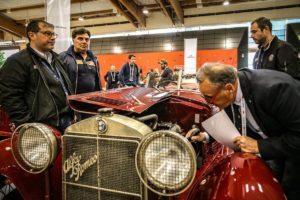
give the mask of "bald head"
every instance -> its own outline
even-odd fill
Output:
[[[115,71],[115,65],[111,65],[111,71]]]
[[[196,77],[199,82],[200,83],[201,83],[206,79],[207,79],[213,84],[216,86],[223,86],[227,84],[228,83],[234,84],[236,82],[237,76],[236,69],[229,65],[227,65],[220,63],[205,63],[198,71]]]

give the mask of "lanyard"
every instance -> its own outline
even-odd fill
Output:
[[[133,81],[133,75],[134,69],[134,65],[129,65],[130,67],[130,81]]]
[[[116,81],[115,80],[115,72],[111,72],[112,82]]]
[[[64,92],[66,95],[67,97],[69,94],[68,89],[66,87],[64,81],[60,72],[57,68],[57,67],[53,65],[53,66],[50,64],[43,61],[42,62],[48,71],[53,74],[55,79],[59,80],[60,83],[62,87]]]
[[[241,103],[241,112],[242,128],[242,135],[245,136],[247,135],[247,129],[246,125],[247,127],[246,116],[246,105],[245,100],[242,96]]]
[[[241,127],[242,125],[241,129],[242,129],[241,131],[243,136],[246,136],[247,134],[247,130],[246,109],[246,105],[245,100],[242,96],[240,109],[241,117]],[[236,126],[236,121],[235,121],[236,119],[234,110],[233,105],[232,103],[231,105],[231,109],[233,116],[233,122]]]

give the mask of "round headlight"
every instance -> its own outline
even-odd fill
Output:
[[[58,146],[57,141],[52,129],[46,125],[38,123],[31,123],[29,124],[24,124],[20,126],[14,131],[11,142],[12,149],[13,155],[18,165],[26,171],[32,173],[39,173],[43,171],[51,164],[52,164],[56,157],[58,152]]]
[[[195,176],[196,170],[196,158],[194,150],[192,146],[186,138],[172,131],[158,131],[146,135],[142,140],[137,150],[136,157],[136,167],[140,178],[145,185],[154,192],[161,195],[168,196],[176,195],[183,192],[192,182]]]

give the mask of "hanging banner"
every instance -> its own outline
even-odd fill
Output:
[[[54,51],[57,53],[59,53],[67,50],[71,43],[70,38],[70,0],[46,0],[46,6],[47,12],[46,21],[52,24],[54,24],[55,28],[54,32],[58,34],[58,36],[56,40]]]
[[[196,74],[196,70],[197,56],[197,38],[193,38],[191,39],[184,39],[184,74]]]

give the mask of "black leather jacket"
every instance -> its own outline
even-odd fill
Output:
[[[42,122],[53,126],[58,127],[59,123],[60,112],[54,98],[53,92],[55,92],[55,88],[51,92],[45,77],[45,70],[41,61],[42,58],[28,45],[27,48],[9,57],[3,66],[0,71],[0,103],[6,110],[11,120],[17,125],[28,122]],[[71,83],[67,75],[63,69],[61,61],[58,58],[56,53],[52,52],[53,58],[52,62],[60,73],[66,87],[70,94],[73,94],[72,90]]]

